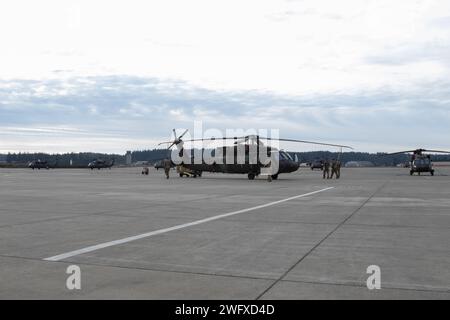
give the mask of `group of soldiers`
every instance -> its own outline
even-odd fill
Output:
[[[334,159],[332,159],[331,162],[329,160],[325,160],[323,163],[323,179],[333,179],[334,175],[338,180],[340,177],[341,161]],[[330,173],[330,168],[331,170],[331,176]]]
[[[162,165],[164,169],[165,173],[166,179],[169,179],[170,170],[172,167],[172,163],[170,159],[165,159],[162,161]],[[147,167],[143,167],[142,174],[143,175],[148,175],[149,173],[149,168]]]

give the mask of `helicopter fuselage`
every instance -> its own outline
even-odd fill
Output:
[[[260,175],[267,166],[261,163],[257,157],[255,162],[248,161],[250,158],[248,148],[245,152],[245,157],[244,161],[238,162],[237,147],[224,147],[222,152],[221,161],[210,163],[205,162],[203,158],[201,163],[195,163],[192,158],[189,158],[190,161],[184,161],[181,163],[176,163],[189,171],[195,176],[201,176],[202,172],[226,173],[231,174],[247,174],[249,179],[253,180],[256,176]],[[278,161],[276,170],[271,173],[272,178],[276,179],[278,178],[278,174],[295,172],[299,168],[299,164],[290,157],[286,152],[277,150],[278,156]],[[231,160],[227,159],[227,153],[232,152],[234,156]],[[268,152],[272,152],[269,147]],[[185,152],[187,150],[184,150],[179,153]]]
[[[38,161],[33,161],[29,163],[28,167],[34,170],[35,169],[48,169],[50,168],[48,163],[46,162],[48,161],[44,161],[36,160]]]
[[[92,169],[91,170],[95,169],[110,168],[114,165],[114,161],[109,162],[111,163],[106,163],[105,161],[101,160],[96,160],[94,161],[93,161],[88,164],[88,168]]]
[[[411,175],[415,174],[413,173],[418,173],[419,175],[422,173],[428,172],[432,175],[434,175],[434,170],[432,164],[431,158],[429,156],[421,155],[417,155],[411,159],[410,172]]]

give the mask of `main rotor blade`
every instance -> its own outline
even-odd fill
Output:
[[[317,142],[301,140],[291,139],[273,138],[259,137],[259,139],[264,140],[274,140],[290,142],[295,142],[302,143],[313,144],[329,146],[344,148],[353,149],[352,147],[343,145],[332,144]]]
[[[248,137],[226,137],[218,138],[212,137],[212,138],[194,139],[187,140],[183,140],[184,142],[188,142],[205,141],[212,141],[229,140],[233,140],[244,139]]]
[[[188,129],[186,129],[183,134],[179,137],[177,138],[180,139],[188,132]]]
[[[386,153],[381,155],[394,155],[408,153],[413,153],[417,151],[418,150],[406,150],[408,151],[403,151],[391,153]]]
[[[450,153],[450,151],[435,150],[421,149],[418,149],[414,150],[410,150],[402,151],[391,153],[385,153],[381,154],[382,156],[385,155],[394,155],[408,153],[413,153],[415,154],[419,152],[421,153],[422,152],[440,153]]]
[[[158,143],[158,146],[164,144],[170,144],[174,142],[172,141],[166,141],[168,142],[164,142]]]
[[[422,150],[427,152],[442,153],[450,153],[450,151],[446,151],[434,150]]]
[[[276,140],[280,141],[293,142],[304,143],[321,145],[337,147],[352,149],[353,151],[353,148],[349,146],[333,144],[324,143],[308,141],[303,140],[287,139],[275,138],[259,137],[259,140]],[[243,139],[246,141],[252,139],[258,139],[258,135],[249,135],[251,136],[237,137],[231,137],[213,138],[215,137],[209,138],[185,140],[184,139],[185,142],[206,141],[210,141],[231,140],[239,140]]]

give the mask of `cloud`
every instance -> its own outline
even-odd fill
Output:
[[[350,0],[336,1],[314,0],[289,1],[231,0],[218,3],[205,0],[190,2],[179,0],[153,2],[134,0],[130,2],[82,1],[68,5],[61,1],[43,0],[37,4],[29,3],[24,13],[21,2],[0,3],[0,34],[3,49],[0,53],[0,128],[0,150],[52,149],[74,148],[81,150],[102,148],[117,152],[134,147],[147,148],[160,139],[166,140],[173,127],[192,127],[194,120],[204,120],[206,127],[225,128],[281,128],[283,136],[351,143],[362,150],[374,151],[402,146],[426,146],[447,147],[449,111],[450,31],[448,27],[450,2],[442,0]],[[73,128],[80,131],[49,133],[41,128]],[[33,129],[36,139],[28,139],[23,127]]]
[[[388,78],[392,86],[401,85],[412,75],[396,68],[372,66],[374,61],[386,65],[407,61],[411,55],[421,55],[422,60],[439,55],[438,63],[447,65],[446,49],[435,48],[430,54],[430,42],[449,43],[449,29],[445,27],[449,5],[446,1],[376,0],[346,0],[338,2],[319,0],[289,1],[230,0],[223,3],[200,0],[190,3],[180,0],[151,3],[144,1],[121,2],[81,1],[75,4],[43,0],[38,4],[29,4],[29,12],[23,12],[22,5],[14,3],[2,4],[0,8],[0,30],[4,49],[0,53],[0,77],[30,79],[120,75],[121,74],[162,79],[176,79],[204,88],[215,90],[256,90],[295,95],[309,93],[321,94],[337,91],[359,90],[365,88],[375,89],[383,87]],[[73,11],[79,13],[80,28],[70,28]],[[428,74],[427,68],[416,68],[412,78],[420,79],[423,73]]]
[[[61,150],[95,151],[97,147],[105,151],[123,152],[133,147],[141,149],[156,147],[157,141],[166,140],[173,128],[188,128],[192,130],[194,121],[204,121],[204,128],[233,129],[280,129],[281,136],[302,139],[344,143],[357,146],[364,151],[381,151],[374,148],[382,145],[391,149],[402,146],[425,146],[448,147],[448,124],[450,120],[450,94],[447,89],[449,84],[440,82],[423,83],[420,89],[400,91],[391,91],[388,87],[382,90],[353,92],[348,94],[308,95],[294,96],[254,91],[215,91],[193,86],[183,82],[128,76],[104,76],[58,80],[26,81],[18,80],[0,81],[0,122],[1,150],[23,151],[30,147],[31,136],[35,138],[33,150],[40,146],[44,149]],[[4,142],[15,140],[16,146]],[[33,88],[46,88],[37,91]]]

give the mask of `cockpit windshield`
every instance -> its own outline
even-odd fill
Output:
[[[287,153],[284,151],[279,151],[280,157],[280,159],[286,160],[290,160],[293,161],[292,157]]]
[[[428,166],[430,163],[430,159],[426,158],[422,158],[424,159],[418,159],[414,160],[414,165],[419,166]]]

